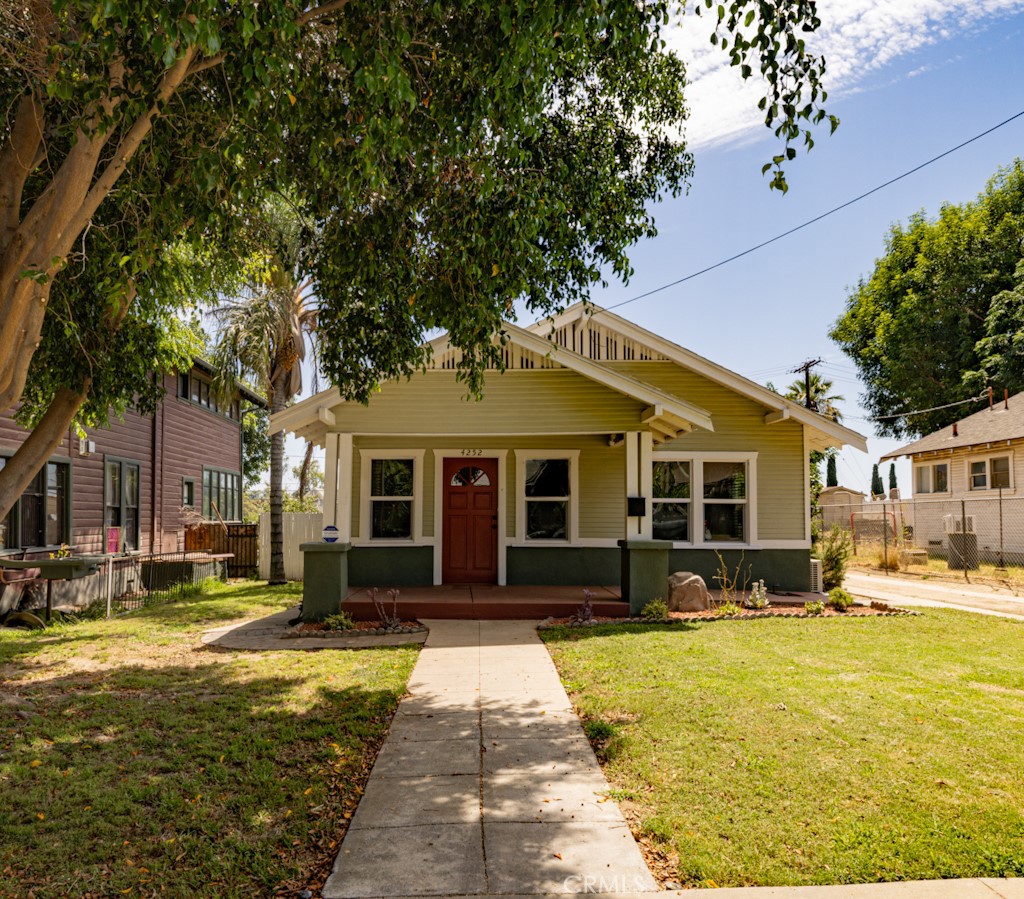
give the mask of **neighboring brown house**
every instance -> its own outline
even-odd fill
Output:
[[[106,552],[107,538],[116,539],[123,551],[166,552],[183,549],[182,507],[193,507],[205,517],[240,521],[242,501],[242,436],[240,424],[240,398],[265,406],[264,400],[244,387],[226,409],[219,406],[211,391],[212,368],[198,360],[189,373],[164,377],[166,395],[153,416],[130,411],[106,428],[93,429],[81,440],[71,429],[58,449],[0,525],[0,553],[40,555],[68,543],[76,554]],[[0,415],[0,467],[17,450],[28,434],[7,415]]]

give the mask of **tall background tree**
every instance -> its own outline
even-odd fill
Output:
[[[872,496],[883,496],[885,492],[883,482],[879,470],[879,466],[876,462],[872,467],[871,482],[871,492]]]
[[[584,295],[604,270],[628,277],[627,246],[655,231],[649,210],[663,194],[678,194],[692,171],[680,133],[685,115],[683,66],[660,39],[673,3],[628,0],[430,3],[280,0],[244,4],[225,0],[6,0],[0,8],[0,273],[0,412],[26,400],[19,413],[34,432],[0,473],[0,516],[8,510],[90,398],[106,360],[119,358],[121,328],[149,323],[173,339],[151,341],[150,371],[181,348],[161,302],[166,248],[177,241],[233,253],[238,231],[268,193],[290,191],[304,198],[315,243],[308,258],[328,345],[325,370],[346,396],[365,398],[379,379],[407,373],[423,362],[422,337],[429,328],[445,328],[466,352],[461,373],[473,391],[497,355],[491,341],[512,301],[523,297],[533,314],[549,313]],[[774,187],[785,187],[782,166],[824,117],[823,60],[807,50],[805,33],[819,26],[813,0],[728,0],[711,5],[716,40],[745,77],[762,76],[765,120],[781,139],[781,151],[768,163]],[[102,356],[85,342],[67,341],[51,298],[60,289],[72,304],[74,319],[107,336]],[[111,378],[99,407],[129,403],[146,378]],[[82,264],[90,271],[90,287],[78,293],[64,285]],[[67,364],[42,370],[35,358],[47,353]],[[26,383],[42,384],[26,398]]]
[[[826,487],[838,487],[837,468],[837,461],[835,453],[827,458],[826,475]]]
[[[837,404],[843,401],[845,397],[833,393],[833,382],[812,371],[808,377],[795,380],[787,387],[783,396],[813,410],[835,422],[841,421],[842,415]],[[825,452],[815,451],[810,452],[810,500],[812,516],[818,515],[819,507],[818,499],[823,487],[820,468],[822,460],[827,460],[830,472],[834,475],[836,450],[832,449]],[[830,482],[827,486],[836,486]]]
[[[943,206],[935,220],[919,212],[905,225],[894,225],[887,238],[885,255],[876,261],[873,272],[848,297],[846,309],[829,334],[856,365],[866,389],[861,401],[874,418],[878,434],[904,438],[930,432],[976,410],[970,403],[944,410],[934,408],[976,397],[988,386],[1015,392],[1024,387],[1024,163],[1018,160],[995,176],[974,202]]]
[[[895,467],[895,463],[890,462],[888,477],[888,484],[890,491],[894,491],[898,489],[897,476]]]

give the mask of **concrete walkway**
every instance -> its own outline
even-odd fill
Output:
[[[546,650],[538,638],[534,622],[431,620],[429,636],[409,682],[410,696],[402,701],[322,894],[326,898],[597,893],[638,894],[658,889],[616,804],[604,796],[608,786]]]
[[[1024,620],[1024,597],[1016,594],[1006,588],[982,584],[970,584],[960,581],[904,577],[851,570],[846,573],[843,586],[854,596],[869,599],[875,599],[905,607],[941,607]]]

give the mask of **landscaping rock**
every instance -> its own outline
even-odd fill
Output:
[[[689,612],[706,610],[710,608],[710,597],[705,583],[702,577],[690,572],[677,572],[669,576],[669,592],[668,607],[670,611]]]

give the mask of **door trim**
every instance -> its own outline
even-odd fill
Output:
[[[498,524],[497,547],[497,585],[506,586],[506,557],[507,505],[506,498],[507,470],[506,465],[508,449],[476,449],[469,439],[466,447],[454,449],[434,449],[434,532],[433,585],[442,585],[443,545],[443,468],[445,458],[456,458],[465,460],[470,465],[473,458],[498,459],[498,485],[497,506]]]

